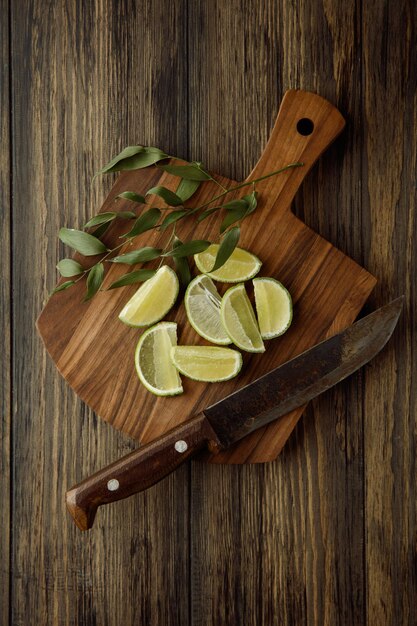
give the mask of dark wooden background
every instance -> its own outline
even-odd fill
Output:
[[[417,625],[416,508],[416,412],[417,406],[416,283],[417,14],[414,1],[251,0],[136,0],[0,0],[1,144],[0,148],[2,344],[0,515],[1,533],[1,624],[24,625],[143,626]],[[237,179],[247,175],[265,144],[285,89],[307,88],[331,100],[347,118],[347,129],[314,169],[297,197],[294,209],[305,222],[372,272],[380,281],[366,308],[371,310],[404,292],[407,306],[391,343],[373,363],[311,405],[277,462],[261,466],[207,466],[195,461],[147,492],[100,511],[94,531],[80,534],[63,508],[66,487],[136,447],[93,415],[61,381],[36,334],[33,323],[55,281],[59,247],[56,234],[61,225],[77,227],[93,214],[111,186],[111,177],[91,183],[92,174],[126,144],[155,144],[172,154],[201,160],[212,170]]]

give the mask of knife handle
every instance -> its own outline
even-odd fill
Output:
[[[188,459],[203,449],[209,449],[212,453],[218,451],[220,444],[206,417],[201,413],[185,423],[173,429],[154,441],[141,447],[91,476],[69,490],[66,494],[66,505],[76,524],[82,530],[89,530],[92,526],[99,506],[120,500],[142,491],[155,484],[172,472]]]

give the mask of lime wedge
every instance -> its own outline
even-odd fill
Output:
[[[221,318],[225,329],[234,344],[243,350],[250,352],[264,352],[265,349],[252,306],[250,301],[247,295],[243,283],[228,289],[224,295],[221,304]]]
[[[183,392],[180,378],[176,369],[172,363],[170,357],[170,349],[177,344],[177,324],[173,322],[161,322],[145,331],[139,340],[135,354],[135,364],[138,376],[143,385],[151,392],[156,395],[161,396],[177,395]]]
[[[286,332],[290,325],[292,320],[292,301],[291,296],[285,287],[278,281],[272,278],[262,278],[253,279],[256,309],[259,327],[263,339],[271,339],[279,336]]]
[[[123,308],[119,315],[119,319],[127,325],[135,327],[149,326],[162,319],[173,306],[178,295],[179,287],[179,282],[176,274],[173,269],[167,266],[162,266],[153,277],[145,281]]]
[[[221,298],[212,280],[206,275],[202,274],[192,280],[186,290],[184,301],[187,316],[190,323],[199,335],[211,342],[222,345],[230,344],[231,340],[224,329],[220,315]]]
[[[254,277],[260,270],[262,263],[256,256],[241,248],[236,248],[224,265],[214,272],[210,273],[210,269],[213,267],[219,246],[219,244],[211,244],[204,252],[194,255],[194,259],[198,269],[203,273],[208,275],[213,279],[217,281],[229,283],[236,283],[248,280]]]
[[[237,375],[242,366],[242,355],[237,351],[229,348],[225,348],[210,346],[176,346],[171,348],[171,359],[176,368],[184,375],[194,380],[206,382],[219,382],[227,380]]]

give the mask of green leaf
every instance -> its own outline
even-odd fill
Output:
[[[59,239],[64,243],[85,256],[93,256],[108,251],[107,247],[98,239],[92,235],[78,230],[65,228],[61,228],[59,232]]]
[[[222,233],[230,226],[234,223],[242,219],[246,216],[248,212],[248,208],[242,208],[238,209],[232,210],[227,211],[226,215],[223,220],[220,227],[220,233]]]
[[[174,257],[175,268],[181,284],[185,289],[191,280],[191,273],[188,261],[186,257]],[[173,244],[173,249],[177,248],[183,244],[181,240],[176,237],[175,236]]]
[[[91,299],[98,291],[103,283],[104,275],[104,264],[100,262],[93,266],[88,273],[86,287],[87,285],[87,292],[84,301]]]
[[[96,229],[91,233],[94,237],[99,238],[105,233],[111,224],[111,222],[107,222],[107,223],[102,224]]]
[[[110,222],[115,219],[117,214],[114,212],[106,212],[99,214],[94,217],[87,222],[83,227],[84,229]]]
[[[132,146],[128,146],[99,171],[96,175],[118,171],[131,170],[140,169],[156,163],[161,160],[165,159],[169,156],[159,149],[155,147]]]
[[[254,191],[252,193],[244,196],[243,198],[248,204],[249,209],[247,215],[251,214],[256,208],[257,206],[257,200],[258,192]]]
[[[132,219],[138,216],[137,215],[137,214],[131,211],[118,211],[116,215],[117,218],[128,219]]]
[[[51,295],[52,295],[61,291],[63,291],[75,284],[75,281],[65,281],[65,282],[59,285],[52,291]]]
[[[189,212],[186,210],[176,210],[178,211],[173,211],[165,217],[161,225],[160,230],[162,231],[166,229],[169,225],[177,221]]]
[[[215,212],[221,208],[219,207],[212,207],[214,208],[207,209],[200,214],[197,218],[197,222],[201,222],[206,219]]]
[[[218,250],[214,264],[210,271],[212,272],[222,267],[229,258],[233,252],[236,247],[239,240],[240,234],[240,227],[234,227],[228,231],[223,238]]]
[[[126,191],[117,195],[116,198],[119,198],[126,199],[133,202],[137,203],[141,203],[145,204],[147,202],[146,201],[145,197],[141,195],[131,191]]]
[[[240,198],[242,199],[238,199],[232,200],[225,204],[220,207],[227,210],[246,209],[248,206],[248,202],[244,199]]]
[[[183,257],[191,255],[196,254],[205,250],[211,245],[211,242],[204,240],[193,240],[180,245],[160,256],[170,256],[175,258],[179,257]]]
[[[175,193],[165,187],[161,186],[157,186],[150,189],[146,192],[146,195],[154,194],[160,197],[170,206],[179,206],[183,204],[183,200]]]
[[[160,209],[156,208],[151,208],[143,213],[135,222],[132,228],[129,232],[121,236],[123,237],[133,237],[153,228],[157,223],[161,215]]]
[[[187,165],[164,165],[158,166],[162,169],[168,173],[175,175],[187,180],[198,181],[206,181],[211,179],[211,176],[196,164],[192,163]]]
[[[78,275],[83,273],[83,267],[76,261],[72,259],[67,258],[61,260],[56,266],[61,276],[65,277],[69,277]]]
[[[123,263],[131,265],[138,263],[143,262],[149,261],[159,257],[161,255],[162,249],[155,248],[151,247],[144,247],[137,250],[132,251],[119,256],[114,257],[110,262],[117,263]]]
[[[255,210],[257,206],[257,192],[255,190],[250,194],[246,195],[242,198],[237,200],[233,200],[221,207],[227,210],[227,213],[222,222],[220,228],[220,232],[222,233],[230,226],[236,222],[244,218]]]
[[[191,180],[182,179],[179,184],[176,191],[176,195],[180,197],[184,203],[186,201],[197,191],[200,185],[200,182]]]
[[[146,269],[141,269],[136,271],[126,274],[122,276],[111,284],[108,289],[112,289],[144,281],[150,278],[156,274],[156,270]]]
[[[109,225],[114,219],[118,218],[127,219],[131,219],[136,217],[136,213],[129,211],[121,211],[119,212],[107,212],[99,214],[87,222],[83,227],[84,229],[99,225]],[[98,230],[93,232],[94,236],[98,237],[97,233]],[[102,234],[106,229],[99,233]]]

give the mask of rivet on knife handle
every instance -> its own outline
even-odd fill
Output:
[[[138,449],[116,462],[83,481],[69,490],[66,495],[66,504],[77,526],[82,530],[87,530],[92,527],[98,507],[130,496],[143,490],[158,482],[173,471],[189,458],[205,448],[215,451],[219,443],[215,434],[204,415],[200,414],[184,424],[170,431],[155,441]]]

